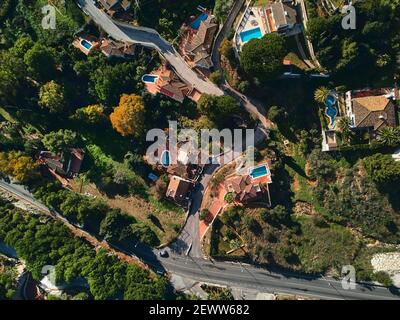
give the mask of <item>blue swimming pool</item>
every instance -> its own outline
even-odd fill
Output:
[[[256,167],[250,170],[250,175],[253,179],[257,178],[262,177],[268,174],[269,172],[268,168],[264,165],[262,166]]]
[[[197,19],[195,20],[191,23],[191,28],[196,29],[194,30],[198,30],[200,28],[201,22],[206,20],[207,19],[209,15],[206,13],[202,13],[199,17],[195,18]]]
[[[170,152],[167,150],[165,150],[162,154],[161,159],[161,163],[164,167],[168,167],[170,164]]]
[[[86,40],[82,40],[81,43],[82,46],[88,50],[90,50],[92,48],[92,44],[91,44],[87,41]]]
[[[158,76],[147,74],[146,74],[142,77],[142,81],[145,83],[156,83],[158,79]]]
[[[258,27],[256,28],[244,31],[240,33],[240,37],[242,42],[245,43],[253,39],[258,39],[262,38],[262,33],[260,28]]]
[[[326,109],[326,113],[329,118],[330,118],[331,122],[331,126],[334,126],[335,122],[335,119],[338,113],[338,112],[335,106],[336,104],[336,99],[334,96],[330,95],[327,98],[325,103],[327,107]]]

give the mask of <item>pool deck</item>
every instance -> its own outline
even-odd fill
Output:
[[[270,165],[268,162],[265,162],[258,164],[253,167],[249,170],[248,174],[250,174],[252,170],[256,169],[260,167],[265,166],[267,167],[267,174],[259,177],[253,178],[252,176],[252,182],[256,184],[271,184],[272,182],[270,167]]]
[[[242,42],[241,39],[240,34],[249,30],[257,28],[257,27],[260,28],[262,36],[264,36],[268,31],[265,21],[265,19],[262,15],[264,11],[262,7],[249,7],[246,12],[243,16],[240,24],[238,29],[237,30],[239,42],[239,46],[241,47],[247,42]],[[250,11],[254,13],[254,16],[249,13]]]

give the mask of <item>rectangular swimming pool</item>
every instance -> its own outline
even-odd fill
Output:
[[[81,45],[88,50],[90,50],[92,48],[92,44],[88,42],[89,41],[83,39],[81,42]]]
[[[142,81],[145,83],[156,83],[159,77],[155,75],[147,74],[146,74],[142,77]]]
[[[269,171],[266,165],[261,165],[263,166],[256,167],[250,170],[250,176],[254,179],[265,176],[266,175],[270,172]]]
[[[197,19],[195,20],[191,23],[191,27],[196,30],[198,30],[201,24],[201,22],[207,20],[207,19],[209,15],[206,13],[202,13],[199,17],[195,18]]]
[[[242,42],[245,43],[253,39],[259,39],[263,36],[260,28],[258,27],[256,28],[244,31],[240,33],[240,37]]]

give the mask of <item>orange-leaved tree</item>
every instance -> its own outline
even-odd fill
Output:
[[[143,101],[141,97],[133,94],[129,95],[125,95],[121,96],[119,104],[114,110],[110,117],[113,128],[123,136],[127,136],[132,135],[137,137],[143,134],[144,129],[144,125],[145,109]]]
[[[38,176],[38,169],[39,165],[34,159],[19,152],[12,151],[10,152],[0,152],[0,172],[4,175],[10,175],[18,181],[23,183],[33,179]]]

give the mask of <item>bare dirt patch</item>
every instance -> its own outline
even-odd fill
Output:
[[[154,199],[151,202],[139,197],[133,196],[124,197],[118,196],[111,198],[100,192],[94,184],[84,184],[82,188],[79,181],[71,184],[73,191],[104,200],[111,208],[119,209],[141,221],[149,225],[159,238],[161,243],[166,243],[174,239],[185,222],[185,213],[183,209],[175,207],[175,204],[164,202],[159,202]],[[154,215],[159,221],[159,225],[153,224],[155,223],[148,218],[150,214]]]
[[[317,213],[312,205],[308,203],[300,201],[298,201],[295,203],[294,210],[294,214],[299,216],[303,215],[307,215],[312,216],[318,215],[318,213]]]

